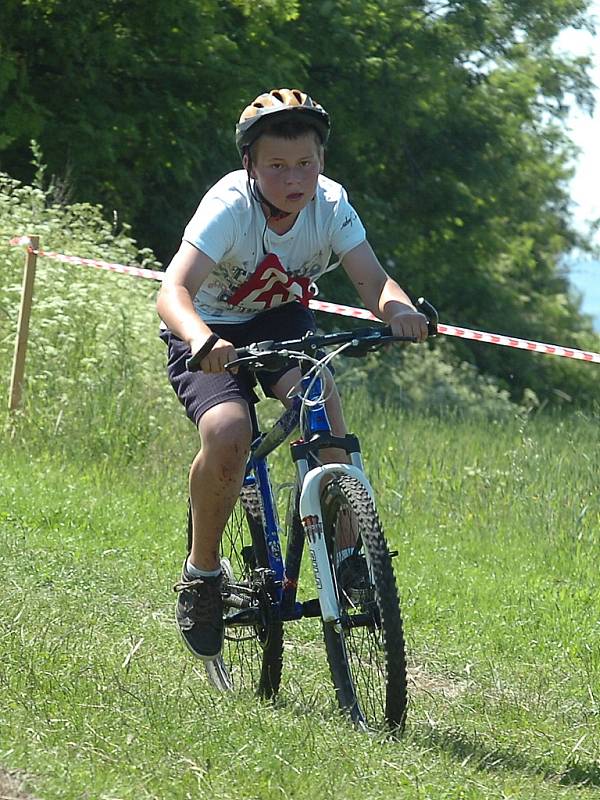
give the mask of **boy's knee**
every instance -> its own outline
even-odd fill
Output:
[[[200,428],[203,449],[219,454],[222,460],[245,460],[248,454],[251,442],[251,425],[247,413],[235,404],[232,408],[224,408],[219,412],[217,407],[206,414],[201,421]]]

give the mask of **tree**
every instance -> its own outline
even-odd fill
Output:
[[[67,181],[75,199],[99,202],[133,223],[135,232],[167,259],[178,243],[183,225],[211,181],[236,164],[233,131],[234,110],[248,100],[248,87],[259,86],[283,64],[300,59],[281,43],[277,51],[265,43],[273,19],[286,23],[295,13],[295,0],[265,0],[254,5],[247,0],[172,0],[168,4],[153,0],[110,0],[102,5],[93,0],[6,0],[0,9],[1,50],[0,55],[0,168],[23,180],[31,180],[29,143],[32,138],[39,142],[50,172]]]
[[[558,59],[551,46],[558,32],[568,24],[583,24],[586,2],[546,0],[536,4],[472,2],[427,3],[343,0],[335,3],[303,3],[301,15],[288,25],[304,52],[310,54],[309,87],[333,114],[334,125],[327,170],[347,185],[378,252],[394,276],[416,296],[423,293],[439,306],[446,321],[528,337],[562,341],[584,347],[597,346],[589,321],[582,319],[559,266],[561,256],[576,244],[585,246],[570,225],[567,183],[573,149],[562,126],[569,94],[588,106],[592,103],[585,59]],[[527,385],[546,396],[565,382],[579,385],[580,365],[559,366],[547,358],[523,362],[522,355],[498,348],[459,345],[463,356],[502,378],[517,398]]]

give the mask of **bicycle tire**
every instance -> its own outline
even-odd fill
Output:
[[[400,733],[405,725],[408,698],[405,648],[402,618],[391,558],[375,507],[366,489],[356,477],[340,476],[328,483],[321,492],[321,504],[326,538],[339,601],[343,610],[341,630],[335,630],[335,623],[323,623],[326,650],[332,678],[340,707],[358,727],[370,729],[392,729]],[[336,560],[336,534],[340,527],[342,514],[351,519],[356,543],[353,554],[365,559],[366,568],[361,599],[353,601],[340,585],[340,572]],[[358,627],[351,625],[361,620],[369,622]]]
[[[273,698],[278,692],[281,678],[283,655],[283,623],[270,615],[270,598],[266,596],[254,597],[253,604],[260,606],[261,624],[236,627],[229,624],[230,609],[226,608],[224,612],[225,634],[222,656],[205,665],[209,680],[221,691],[233,691],[254,689],[259,696],[266,699]],[[268,568],[268,563],[259,495],[255,486],[244,487],[224,530],[221,545],[221,553],[225,576],[237,584],[250,588],[255,568]]]

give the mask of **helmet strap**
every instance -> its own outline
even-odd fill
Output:
[[[249,146],[244,149],[244,154],[247,158],[246,165],[246,169],[248,177],[248,183],[251,195],[259,203],[266,206],[269,212],[267,220],[280,220],[290,216],[292,212],[287,212],[279,208],[270,202],[264,195],[257,184],[255,179],[253,179],[251,174],[252,168],[252,161]]]

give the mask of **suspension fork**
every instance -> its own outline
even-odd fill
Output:
[[[300,495],[299,506],[301,520],[306,536],[317,588],[323,621],[339,625],[341,614],[336,594],[330,560],[324,533],[323,516],[321,505],[321,488],[323,480],[343,476],[352,477],[362,484],[373,500],[373,490],[362,469],[352,464],[327,464],[308,470],[304,476]]]

